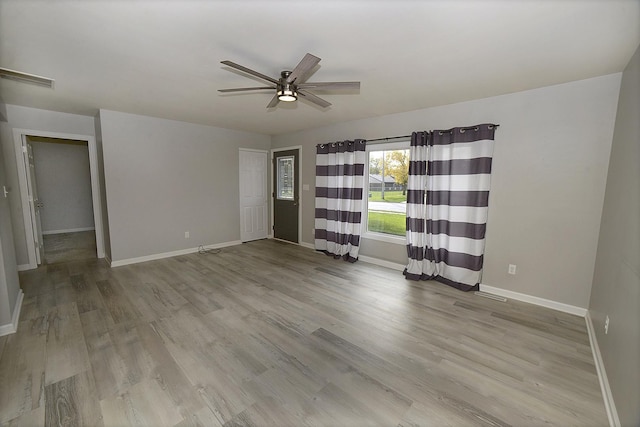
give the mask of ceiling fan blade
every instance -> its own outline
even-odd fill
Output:
[[[267,106],[267,108],[271,108],[276,106],[279,102],[279,99],[277,93],[271,100]]]
[[[244,88],[241,88],[223,89],[217,91],[225,93],[232,92],[246,91],[257,90],[263,90],[267,89],[272,90],[277,89],[274,87],[248,87]]]
[[[304,90],[299,89],[297,92],[298,94],[303,96],[306,99],[324,108],[325,108],[332,105],[332,104],[325,100],[311,93]]]
[[[343,89],[360,89],[360,82],[319,82],[313,83],[309,82],[296,85],[299,89],[312,89],[312,88],[324,90]]]
[[[309,53],[307,53],[296,67],[292,70],[291,74],[287,78],[287,82],[290,83],[296,81],[300,83],[304,82],[306,74],[319,63],[321,59]]]
[[[241,65],[235,63],[231,61],[225,60],[226,61],[221,61],[221,63],[228,66],[239,70],[252,75],[268,81],[277,85],[278,84],[278,80],[272,78],[256,71],[250,69]]]

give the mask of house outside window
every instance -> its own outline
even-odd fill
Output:
[[[409,156],[409,140],[395,143],[373,144],[367,147],[367,171],[364,175],[367,179],[365,197],[365,209],[363,222],[366,226],[365,237],[372,239],[404,244],[406,233],[406,202],[407,198],[406,187],[408,178]]]

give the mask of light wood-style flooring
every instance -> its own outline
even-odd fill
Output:
[[[266,239],[224,249],[219,254],[194,254],[111,269],[100,259],[49,265],[20,275],[25,296],[18,333],[0,338],[0,425],[155,426],[469,426],[608,425],[584,319],[515,301],[505,303],[486,299],[432,282],[407,282],[399,272],[361,262],[353,264],[335,260],[307,249]]]
[[[68,233],[48,234],[43,236],[44,258],[44,264],[50,264],[80,260],[95,259],[97,256],[96,250],[95,231],[90,231],[72,232]]]

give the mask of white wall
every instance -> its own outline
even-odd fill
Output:
[[[44,206],[41,210],[42,229],[44,233],[55,233],[94,228],[94,222],[88,145],[86,141],[78,141],[54,139],[49,140],[30,138],[32,142],[38,194],[40,200]]]
[[[483,284],[583,308],[588,306],[603,198],[621,73],[490,98],[421,110],[354,121],[273,137],[273,148],[303,144],[303,184],[310,184],[310,191],[303,192],[302,204],[303,220],[303,242],[313,243],[314,205],[315,144],[354,138],[374,138],[408,134],[417,130],[443,129],[489,122],[500,124],[496,134],[483,280]],[[360,254],[406,265],[405,246],[363,239]],[[509,263],[517,265],[518,274],[512,277],[506,273]]]
[[[264,135],[104,110],[100,110],[99,118],[104,164],[105,183],[110,235],[111,260],[118,261],[189,249],[202,245],[221,244],[240,240],[239,203],[238,194],[239,182],[238,167],[239,161],[238,148],[269,149],[271,137]],[[191,234],[188,240],[183,235],[187,231]]]
[[[620,421],[623,426],[640,426],[640,181],[640,46],[623,73],[605,195],[589,311]],[[604,324],[606,315],[610,317],[609,333],[604,335]]]
[[[12,189],[10,196],[11,216],[17,263],[21,265],[29,264],[24,222],[20,195],[15,152],[12,132],[14,128],[93,136],[95,131],[93,117],[56,112],[12,105],[7,104],[7,122],[0,122],[0,141],[4,157],[5,174],[8,184]]]

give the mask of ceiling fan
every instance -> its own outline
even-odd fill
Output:
[[[273,78],[228,60],[221,61],[221,63],[266,81],[271,84],[270,86],[223,89],[218,91],[224,93],[245,91],[262,90],[275,90],[277,92],[267,106],[267,108],[275,107],[280,101],[289,102],[296,101],[299,95],[307,100],[324,108],[332,104],[308,91],[310,89],[332,90],[334,89],[360,89],[360,82],[327,82],[307,83],[306,80],[310,71],[322,60],[308,52],[292,71],[282,71],[279,79]]]

